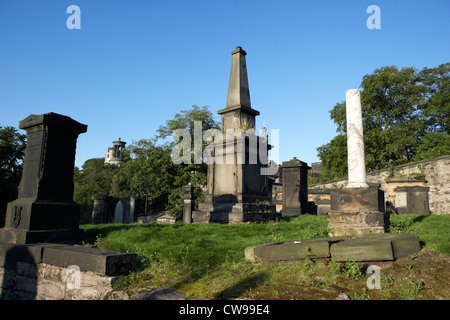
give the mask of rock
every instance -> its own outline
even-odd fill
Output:
[[[131,300],[187,300],[185,296],[179,293],[177,293],[169,289],[159,289],[150,292],[133,294],[130,299]]]
[[[337,298],[333,299],[336,300],[349,300],[349,298],[346,294],[342,293],[340,293]]]
[[[129,297],[127,293],[123,291],[111,291],[113,292],[109,292],[105,297],[105,300],[129,300]]]

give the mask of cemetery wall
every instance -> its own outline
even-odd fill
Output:
[[[113,290],[112,286],[117,277],[104,276],[96,274],[90,271],[78,271],[71,269],[56,266],[44,263],[34,263],[18,261],[15,269],[0,268],[0,291],[1,299],[8,300],[101,300],[106,299]]]
[[[387,192],[388,188],[388,184],[386,180],[394,175],[394,177],[401,177],[413,179],[426,179],[426,186],[430,188],[429,193],[429,201],[430,211],[435,214],[450,214],[450,155],[398,166],[391,169],[380,170],[367,173],[367,182],[375,183],[379,183],[382,190]],[[311,189],[329,189],[345,187],[349,181],[345,178],[308,186]]]

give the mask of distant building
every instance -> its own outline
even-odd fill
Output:
[[[118,141],[113,141],[113,146],[112,148],[108,147],[107,150],[104,162],[105,165],[119,165],[124,162],[123,157],[123,148],[124,148],[126,144],[120,137]]]

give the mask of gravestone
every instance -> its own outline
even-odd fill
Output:
[[[429,205],[429,199],[428,197],[429,187],[413,186],[402,186],[394,189],[396,195],[395,210],[400,214],[411,214],[428,215],[430,214]]]
[[[167,212],[164,212],[158,215],[157,214],[156,221],[158,223],[164,223],[175,224],[178,218],[175,216]]]
[[[100,194],[98,194],[92,197],[94,201],[92,213],[91,224],[99,224],[110,223],[109,219],[110,213],[109,215],[112,197],[106,195]]]
[[[23,171],[18,193],[18,198],[8,204],[5,225],[0,231],[0,242],[19,244],[24,244],[40,242],[77,242],[81,239],[83,232],[79,227],[80,213],[80,205],[73,201],[73,194],[74,190],[73,177],[76,143],[78,135],[87,131],[87,125],[82,124],[66,116],[54,113],[49,113],[41,115],[31,115],[19,122],[19,128],[27,131],[27,142],[23,167]]]
[[[289,161],[283,162],[280,167],[282,175],[282,183],[283,203],[282,216],[294,216],[307,213],[308,209],[308,188],[307,175],[309,167],[306,163],[301,161],[295,157]]]
[[[124,218],[124,210],[123,206],[122,201],[118,201],[118,203],[116,204],[114,216],[114,223],[123,223]]]
[[[130,223],[135,222],[136,212],[136,200],[134,197],[130,196],[128,197],[123,199],[118,202],[116,206],[114,217],[114,223],[123,223],[127,224]]]

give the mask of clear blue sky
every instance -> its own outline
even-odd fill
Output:
[[[265,120],[267,129],[280,129],[279,161],[286,161],[295,156],[309,164],[318,160],[316,148],[330,141],[336,134],[336,128],[329,117],[329,112],[336,103],[345,100],[345,90],[359,87],[363,76],[382,66],[434,67],[450,61],[450,0],[407,1],[357,0],[353,1],[245,0],[174,1],[102,0],[0,0],[0,126],[18,126],[19,121],[31,114],[54,112],[66,115],[89,126],[87,133],[80,135],[77,146],[76,165],[81,167],[85,160],[95,157],[104,157],[107,147],[120,137],[126,142],[153,137],[158,127],[177,113],[194,105],[208,105],[218,119],[217,110],[225,108],[231,62],[231,51],[241,45],[246,53],[252,107],[261,112],[256,122],[259,129]],[[381,8],[381,30],[370,30],[366,27],[367,7],[373,4]],[[66,25],[68,5],[77,4],[81,10],[81,30],[69,30]]]

